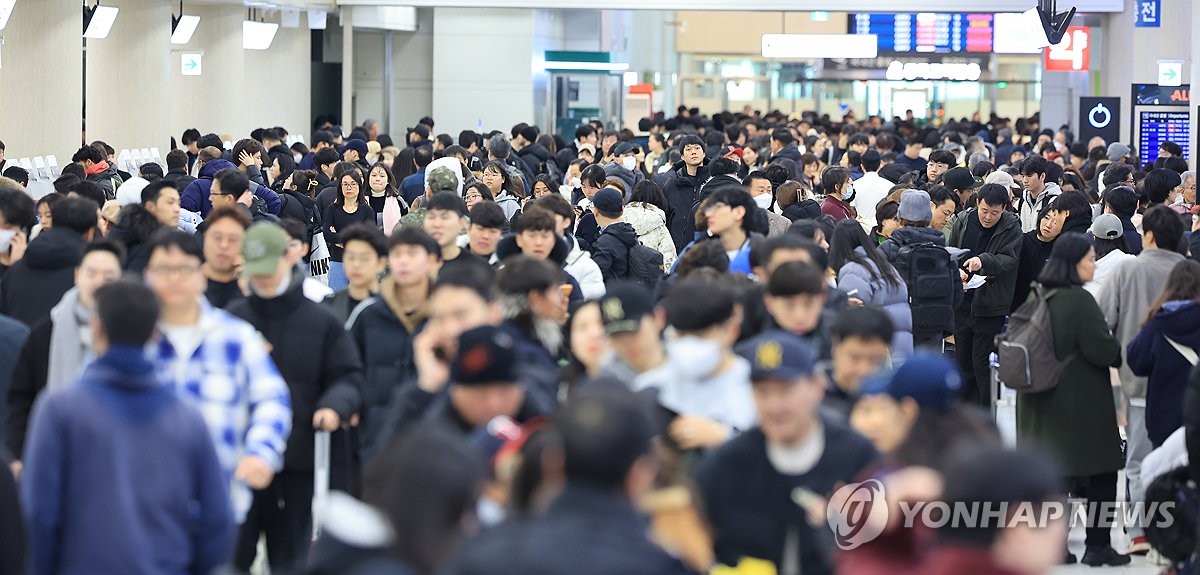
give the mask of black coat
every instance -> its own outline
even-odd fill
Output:
[[[307,299],[302,292],[303,276],[296,272],[287,291],[279,297],[265,299],[255,294],[231,307],[228,311],[252,324],[271,345],[271,355],[290,390],[293,416],[292,429],[285,452],[284,469],[291,471],[312,471],[314,446],[313,415],[318,409],[330,408],[337,412],[342,422],[348,423],[352,415],[360,411],[361,401],[362,369],[357,349],[342,325],[326,307]]]
[[[663,192],[668,204],[667,226],[678,253],[682,253],[684,248],[694,240],[695,226],[693,208],[698,201],[701,186],[708,178],[707,164],[700,166],[695,176],[688,175],[686,167],[682,161],[673,165],[673,170],[663,185]]]
[[[798,167],[802,165],[802,156],[796,144],[792,143],[783,147],[778,151],[772,155],[772,161],[785,158],[794,161]]]
[[[544,162],[553,162],[557,165],[555,157],[541,144],[533,143],[516,152],[516,154],[522,165],[522,170],[528,179],[532,181],[532,179],[543,172],[541,168]]]
[[[1027,301],[1031,289],[1031,285],[1037,278],[1049,257],[1055,242],[1043,242],[1038,237],[1039,231],[1035,229],[1023,234],[1019,260],[1018,261],[1017,276],[1011,310],[1013,312]]]
[[[649,541],[645,534],[647,526],[630,502],[613,490],[585,484],[572,484],[553,502],[544,514],[533,518],[511,521],[484,532],[461,547],[462,552],[445,572],[452,575],[523,575],[546,574],[599,575],[666,575],[690,573],[682,563]]]
[[[186,170],[179,169],[169,171],[164,175],[163,180],[172,184],[176,190],[182,192],[191,182],[195,181],[196,178],[188,174]]]
[[[33,406],[38,396],[47,385],[50,345],[53,323],[48,317],[32,329],[21,348],[13,371],[11,384],[7,392],[7,414],[5,420],[5,439],[8,449],[16,459],[23,459],[23,451]]]
[[[971,315],[975,317],[998,317],[1006,315],[1011,307],[1017,276],[1017,266],[1020,254],[1022,233],[1018,216],[1010,212],[1004,212],[986,249],[978,256],[983,264],[978,274],[989,277],[985,284],[977,289],[971,304]],[[975,208],[967,211],[954,221],[948,242],[951,246],[960,247],[966,226],[971,225],[970,220],[978,221]]]
[[[139,204],[131,204],[123,207],[120,211],[117,225],[110,230],[108,238],[122,244],[126,250],[125,270],[139,275],[143,273],[150,256],[150,248],[149,241],[155,232],[165,228],[154,215]]]
[[[784,209],[782,215],[793,222],[804,219],[810,219],[814,220],[818,218],[822,215],[820,204],[812,199],[806,199],[791,205]]]
[[[637,233],[631,224],[624,222],[618,222],[608,226],[603,229],[592,250],[592,258],[599,268],[605,282],[627,277],[629,270],[629,259],[630,251],[638,242]]]
[[[8,270],[0,284],[0,312],[23,322],[31,327],[41,320],[47,318],[51,310],[74,284],[74,270],[80,264],[85,243],[81,235],[69,229],[56,227],[38,236],[29,243],[25,256]]]
[[[841,484],[850,482],[878,457],[870,442],[850,429],[846,424],[822,416],[825,442],[822,454],[815,466],[802,476],[787,475],[777,471],[767,458],[765,436],[757,427],[732,439],[709,454],[698,470],[696,479],[714,535],[714,548],[718,562],[735,566],[745,556],[761,558],[782,566],[788,532],[796,533],[800,571],[807,574],[833,573],[834,543],[831,531],[823,525],[814,528],[808,521],[806,510],[793,502],[794,489],[803,488],[827,499]]]
[[[410,331],[381,294],[361,304],[352,314],[346,325],[352,339],[357,346],[365,373],[362,389],[362,420],[358,430],[361,452],[368,457],[383,445],[377,444],[384,426],[384,422],[397,389],[407,382],[415,381],[416,373],[412,349],[412,339],[425,325],[425,312],[414,314],[415,325]],[[383,289],[389,289],[389,280],[385,280]]]

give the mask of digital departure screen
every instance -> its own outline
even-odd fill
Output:
[[[962,52],[991,53],[993,40],[993,14],[898,13],[894,14],[874,13],[855,13],[849,18],[850,34],[874,34],[879,37],[878,48],[880,52],[916,53],[947,53]]]
[[[1190,127],[1189,112],[1185,109],[1181,111],[1139,111],[1138,116],[1138,144],[1142,162],[1151,163],[1157,159],[1159,151],[1159,145],[1165,141],[1171,141],[1180,145],[1185,158],[1190,158],[1189,142],[1190,138]]]

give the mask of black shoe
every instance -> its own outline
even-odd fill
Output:
[[[1127,555],[1122,555],[1117,552],[1110,546],[1102,547],[1089,547],[1083,556],[1081,562],[1086,565],[1095,567],[1098,566],[1121,566],[1130,564],[1131,558]]]
[[[1067,553],[1066,557],[1064,561],[1064,565],[1075,565],[1078,561],[1077,557],[1072,553]]]

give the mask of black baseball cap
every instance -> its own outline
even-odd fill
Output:
[[[610,335],[636,331],[640,328],[642,317],[653,313],[653,298],[650,292],[638,284],[626,281],[613,284],[606,292],[605,296],[599,301],[600,308],[606,333]]]

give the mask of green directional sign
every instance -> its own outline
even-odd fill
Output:
[[[181,74],[185,76],[198,76],[202,75],[202,53],[181,53]]]

